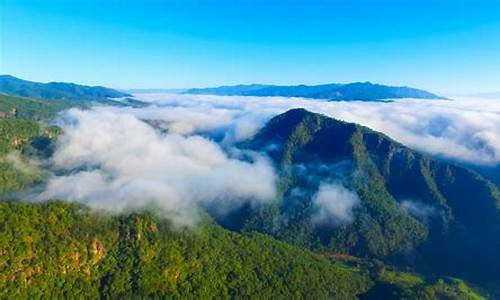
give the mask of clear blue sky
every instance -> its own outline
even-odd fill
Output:
[[[309,84],[332,82],[369,81],[389,84],[414,86],[442,93],[462,93],[500,90],[500,0],[391,0],[329,0],[279,1],[275,0],[167,1],[124,0],[120,1],[64,0],[0,0],[0,72],[35,81],[65,81],[122,88],[180,88],[242,83]]]

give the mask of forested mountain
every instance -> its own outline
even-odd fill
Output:
[[[107,101],[111,98],[128,97],[132,95],[108,88],[99,86],[87,86],[70,83],[57,82],[41,83],[23,80],[9,75],[0,75],[0,92],[9,95],[32,98],[51,100],[57,99],[62,100],[93,101]]]
[[[28,119],[34,119],[38,120],[43,119],[48,119],[53,117],[60,111],[73,107],[85,107],[85,104],[77,101],[63,100],[50,100],[50,101],[28,98],[4,95],[0,94],[0,112],[6,115],[3,117],[12,117],[12,110],[15,109],[17,118]]]
[[[256,233],[239,234],[225,230],[211,222],[208,217],[204,224],[195,229],[174,229],[167,221],[149,213],[133,214],[121,216],[108,216],[91,212],[84,207],[66,202],[52,202],[41,204],[31,204],[0,202],[0,252],[0,298],[126,298],[141,297],[198,298],[236,298],[354,299],[358,297],[365,299],[378,299],[382,294],[385,299],[408,297],[423,299],[482,299],[479,294],[462,281],[455,279],[428,279],[416,274],[393,271],[380,264],[349,264],[327,258]]]
[[[251,148],[266,151],[273,160],[280,173],[281,201],[256,208],[247,208],[236,213],[233,218],[221,220],[222,224],[243,231],[257,230],[294,244],[322,251],[366,257],[378,257],[388,261],[409,265],[421,271],[460,275],[477,282],[498,286],[500,261],[497,254],[500,247],[500,194],[499,187],[472,171],[450,164],[438,161],[414,151],[381,134],[359,125],[336,120],[296,108],[274,118],[246,145]],[[328,199],[332,204],[345,193],[359,198],[359,202],[352,206],[351,219],[346,220],[334,214],[324,222],[314,222],[320,208],[314,204],[315,195],[324,183],[339,188],[336,195]]]
[[[377,84],[373,84],[369,82],[355,82],[357,83],[339,84],[327,84],[310,86],[306,85],[287,86],[267,85],[251,84],[253,85],[246,85],[224,86],[212,88],[197,88],[189,89],[182,93],[189,94],[202,94],[236,96],[271,96],[298,97],[322,99],[333,100],[351,100],[374,101],[388,99],[409,98],[432,99],[444,99],[444,98],[426,91],[407,87],[394,87]]]
[[[474,298],[479,295],[461,280],[441,279],[432,274],[459,275],[489,289],[499,262],[494,255],[498,245],[492,238],[498,231],[498,187],[470,171],[436,161],[412,151],[380,134],[358,125],[338,121],[302,110],[292,110],[273,119],[245,146],[269,153],[281,175],[279,184],[281,201],[259,207],[247,208],[221,219],[216,215],[218,223],[241,234],[228,231],[211,222],[208,216],[200,228],[178,230],[172,228],[169,222],[149,213],[114,216],[98,215],[81,206],[59,202],[44,204],[22,204],[14,202],[1,204],[0,250],[5,254],[0,262],[3,297],[22,297],[46,295],[72,295],[114,297],[168,295],[208,297],[243,295],[251,297],[267,297],[279,291],[284,297],[313,295],[317,298],[330,297],[375,299],[392,295],[395,299],[406,296],[427,299],[438,297]],[[1,96],[6,110],[15,104],[19,115],[0,120],[0,193],[7,199],[11,193],[43,182],[46,175],[39,166],[30,164],[27,157],[49,158],[60,130],[54,127],[47,127],[32,119],[33,115],[48,117],[71,103]],[[362,202],[353,208],[353,223],[315,223],[312,200],[321,183],[336,182],[355,192]],[[413,198],[427,216],[402,205]],[[401,266],[431,275],[424,276],[400,271]],[[259,231],[287,243],[278,242],[254,231]],[[379,258],[396,268],[385,266],[373,258]],[[41,257],[38,253],[53,253]]]

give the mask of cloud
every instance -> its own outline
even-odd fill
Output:
[[[150,205],[157,207],[178,223],[189,224],[196,222],[196,206],[201,205],[215,205],[223,204],[224,208],[240,205],[245,202],[260,202],[272,200],[275,196],[275,177],[273,169],[268,160],[258,153],[245,152],[245,160],[228,155],[239,151],[224,152],[218,144],[204,137],[197,135],[182,135],[175,133],[161,133],[132,114],[112,108],[99,107],[88,111],[73,109],[65,113],[58,123],[64,129],[64,135],[60,138],[55,152],[51,160],[51,165],[57,174],[50,178],[44,191],[35,196],[35,200],[65,199],[83,202],[91,206],[113,211],[140,208]]]
[[[405,99],[387,103],[352,101],[343,101],[329,102],[318,100],[297,98],[191,95],[148,94],[137,97],[155,104],[149,109],[154,112],[155,117],[170,122],[181,120],[190,124],[190,132],[199,132],[217,130],[224,132],[225,139],[231,141],[244,139],[250,137],[271,117],[292,108],[303,108],[349,122],[354,122],[384,133],[396,140],[412,148],[434,155],[478,165],[500,165],[500,100],[467,98],[450,101],[446,100],[425,100]],[[130,108],[130,112],[142,118],[153,112]],[[170,129],[177,132],[181,131],[172,125]]]
[[[40,175],[40,171],[38,163],[36,160],[24,160],[21,156],[19,152],[15,151],[14,152],[10,152],[5,158],[7,162],[11,164],[15,169],[24,174],[27,175],[33,176]]]
[[[335,225],[348,224],[352,222],[354,218],[353,213],[353,208],[361,202],[357,194],[347,189],[340,184],[336,183],[326,184],[328,183],[322,183],[319,187],[317,192],[312,200],[313,206],[316,211],[312,219],[313,223],[318,224],[326,224]]]
[[[429,220],[427,219],[434,216],[438,213],[435,207],[416,200],[403,200],[400,204],[402,208],[410,214],[419,219],[424,220]]]
[[[275,196],[275,175],[271,163],[262,154],[236,149],[237,142],[250,138],[272,117],[293,108],[303,108],[339,119],[364,125],[384,133],[410,147],[428,153],[479,165],[500,165],[500,101],[471,99],[448,101],[406,99],[388,103],[364,102],[331,102],[302,98],[149,94],[137,97],[152,104],[144,108],[121,107],[95,107],[87,111],[73,109],[61,115],[57,123],[65,130],[49,163],[55,175],[50,178],[44,191],[34,196],[37,201],[56,198],[80,201],[94,207],[115,211],[139,208],[149,205],[159,208],[172,219],[180,223],[195,223],[197,217],[196,210],[199,205],[211,205],[225,211],[246,202],[271,201]],[[317,222],[325,216],[340,223],[352,222],[351,211],[358,201],[357,196],[339,185],[321,185],[315,200],[318,206]],[[330,205],[335,197],[339,205]],[[408,205],[408,211],[415,209]]]

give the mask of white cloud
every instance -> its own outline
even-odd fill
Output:
[[[340,184],[334,183],[330,184],[322,183],[319,187],[317,192],[313,198],[312,202],[316,211],[312,220],[314,224],[328,224],[332,225],[347,224],[351,223],[354,219],[353,212],[353,208],[361,202],[357,194],[347,189]]]
[[[116,211],[143,207],[150,204],[160,208],[178,222],[189,224],[195,221],[195,207],[199,204],[214,204],[223,203],[225,207],[238,205],[247,201],[260,202],[275,199],[275,179],[272,167],[266,158],[256,153],[245,153],[252,158],[251,162],[228,156],[216,143],[197,135],[185,136],[174,133],[161,134],[131,114],[101,107],[90,111],[84,111],[73,109],[67,112],[60,124],[64,131],[52,160],[53,168],[64,171],[65,175],[55,176],[49,180],[45,191],[36,196],[36,200],[57,199],[65,199],[83,202],[91,206]]]
[[[204,121],[203,117],[191,116],[192,131],[199,131],[220,129],[226,132],[237,132],[230,137],[230,141],[249,137],[271,117],[292,108],[303,108],[339,119],[364,125],[381,132],[410,147],[428,153],[475,164],[489,165],[500,164],[500,100],[487,99],[487,100],[467,98],[452,101],[442,100],[419,100],[405,99],[387,103],[351,101],[330,102],[309,99],[277,97],[214,96],[204,95],[178,95],[149,94],[139,95],[141,99],[155,103],[158,107],[151,108],[158,118],[171,121],[182,117],[182,110],[198,116],[210,116],[211,123]],[[144,111],[136,110],[139,117],[144,117]],[[178,115],[174,118],[170,117],[174,112]]]
[[[416,200],[412,200],[406,199],[408,200],[403,200],[400,205],[406,211],[410,214],[418,218],[423,220],[427,220],[428,218],[436,215],[437,211],[435,207]]]
[[[329,102],[302,98],[147,94],[138,97],[153,104],[147,108],[96,107],[89,111],[71,110],[60,117],[60,125],[64,131],[52,160],[52,167],[64,171],[63,175],[52,177],[43,193],[36,196],[38,200],[56,198],[80,201],[92,206],[113,210],[133,209],[151,204],[160,208],[172,218],[184,223],[193,223],[196,219],[195,207],[200,204],[218,204],[223,211],[247,201],[269,201],[275,197],[275,177],[271,164],[260,154],[243,152],[244,156],[253,158],[250,162],[241,158],[241,150],[234,148],[235,142],[250,138],[272,117],[293,108],[303,108],[339,119],[364,125],[382,132],[412,148],[433,154],[477,164],[500,164],[500,101],[468,99],[453,101],[421,100],[401,100],[389,103],[363,102]],[[320,215],[330,215],[339,222],[352,221],[351,209],[358,201],[356,196],[338,185],[326,185],[321,187],[315,199],[320,208]],[[339,205],[329,206],[331,194],[340,200]],[[150,124],[166,129],[167,133],[159,133]]]

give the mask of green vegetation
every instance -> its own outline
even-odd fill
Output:
[[[168,222],[148,213],[119,216],[104,216],[93,213],[81,206],[64,202],[54,202],[39,204],[7,203],[2,202],[0,206],[0,286],[0,298],[81,297],[129,298],[134,296],[147,297],[202,298],[226,298],[238,296],[244,298],[321,298],[353,299],[358,294],[366,292],[372,285],[368,273],[349,268],[338,262],[334,264],[308,251],[299,249],[257,233],[251,233],[242,235],[225,230],[207,220],[197,229],[173,229]]]
[[[93,87],[68,83],[57,82],[43,83],[33,82],[24,80],[8,75],[0,75],[0,92],[3,93],[16,96],[40,99],[53,100],[73,100],[82,102],[83,101],[101,101],[106,102],[110,98],[127,97],[131,95],[108,88],[98,86]]]
[[[238,234],[223,229],[206,217],[197,228],[174,228],[168,221],[148,212],[114,216],[98,214],[81,205],[65,202],[50,202],[38,204],[31,204],[16,202],[0,202],[0,287],[0,298],[132,298],[136,297],[203,298],[263,298],[354,299],[359,296],[370,299],[385,284],[389,284],[394,292],[415,296],[422,295],[421,299],[437,299],[430,296],[444,296],[457,295],[458,299],[481,299],[475,291],[462,281],[452,280],[427,281],[418,275],[372,268],[366,262],[351,266],[336,259],[331,260],[257,233]]]
[[[410,288],[410,289],[423,284],[424,280],[421,275],[409,273],[385,270],[380,276],[379,279],[380,281],[396,285],[402,287],[406,288]]]
[[[461,280],[450,278],[426,278],[421,275],[393,270],[377,270],[377,274],[371,274],[376,285],[366,293],[360,296],[360,299],[426,299],[430,300],[437,299],[453,299],[460,300],[464,299],[477,300],[487,299],[488,298]]]
[[[35,155],[45,156],[49,154],[51,145],[54,138],[59,134],[59,129],[52,127],[44,127],[39,123],[34,121],[19,119],[0,119],[0,194],[6,193],[27,187],[41,180],[43,176],[43,172],[36,167],[29,163],[28,157]]]
[[[81,104],[70,101],[56,100],[48,101],[4,95],[0,94],[0,112],[7,113],[7,118],[12,118],[11,110],[16,107],[17,111],[17,117],[25,119],[34,119],[38,120],[43,119],[48,119],[53,117],[62,110],[77,106],[81,107]]]

